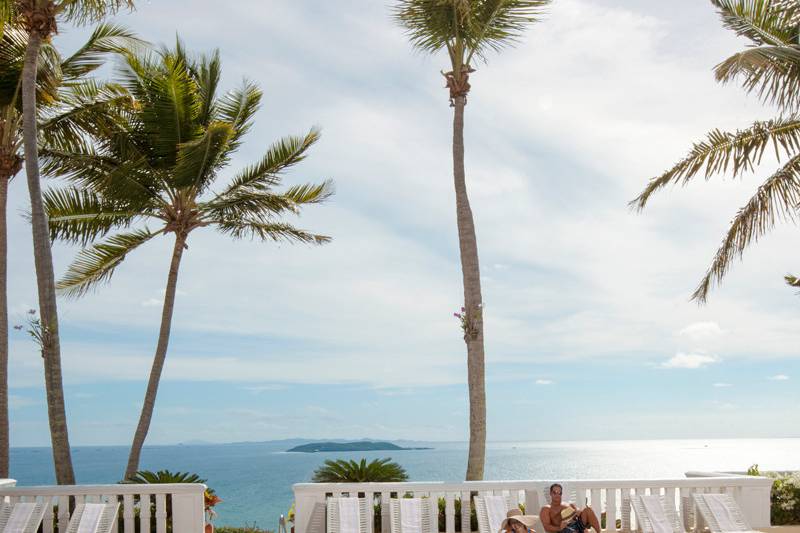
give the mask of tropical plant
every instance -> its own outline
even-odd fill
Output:
[[[362,458],[359,463],[354,460],[326,460],[323,465],[315,470],[312,481],[316,483],[328,483],[351,482],[355,483],[368,482],[402,482],[408,480],[408,476],[404,468],[397,463],[391,461],[391,458],[377,459],[367,462],[366,458]]]
[[[49,42],[42,43],[38,64],[37,85],[38,124],[40,143],[61,146],[88,131],[101,127],[128,105],[130,98],[117,86],[88,79],[89,75],[103,64],[106,55],[140,43],[131,32],[117,25],[103,24],[96,28],[85,44],[69,57],[63,58]],[[23,29],[13,24],[7,24],[0,36],[0,477],[8,477],[8,416],[7,393],[8,332],[7,295],[7,259],[6,200],[9,183],[21,169],[23,164],[22,139],[21,79],[28,36]]]
[[[457,221],[464,294],[464,319],[468,325],[465,329],[470,409],[470,439],[466,480],[479,480],[483,478],[485,457],[486,423],[484,360],[484,327],[478,253],[474,222],[466,187],[464,161],[464,110],[470,88],[469,79],[477,61],[485,61],[488,52],[501,50],[518,40],[527,25],[536,21],[550,0],[398,0],[394,10],[394,18],[405,30],[413,46],[418,50],[433,54],[446,49],[450,60],[451,70],[444,74],[449,91],[450,105],[454,108],[452,148]]]
[[[771,525],[793,525],[800,524],[800,472],[761,472],[755,463],[747,469],[747,475],[769,477],[773,479],[771,494]]]
[[[221,96],[216,93],[220,77],[219,52],[193,61],[179,41],[174,50],[164,49],[154,54],[127,54],[120,81],[137,102],[122,129],[97,133],[91,142],[76,143],[70,149],[45,151],[45,171],[65,176],[74,185],[48,191],[44,200],[52,238],[84,245],[105,238],[81,251],[57,286],[68,296],[79,296],[108,280],[127,255],[158,235],[175,235],[164,299],[159,336],[141,412],[125,473],[126,478],[137,471],[142,447],[150,425],[160,379],[167,352],[180,264],[190,233],[200,228],[211,227],[233,238],[323,244],[330,238],[307,232],[281,220],[286,213],[299,214],[302,205],[324,202],[332,193],[332,182],[296,185],[279,192],[283,172],[303,161],[309,148],[320,138],[316,129],[303,136],[288,136],[273,144],[258,162],[239,171],[218,193],[210,190],[249,130],[261,99],[261,90],[246,80],[240,88]],[[157,223],[156,228],[130,226],[144,222]]]
[[[705,275],[692,295],[698,303],[706,302],[713,285],[721,282],[736,258],[741,259],[745,249],[772,228],[777,221],[795,221],[800,200],[800,79],[800,53],[799,36],[800,6],[797,2],[766,0],[712,0],[712,4],[717,7],[724,26],[749,39],[752,45],[725,60],[714,68],[717,80],[723,83],[740,80],[747,93],[754,93],[765,103],[777,105],[781,115],[769,120],[756,122],[748,128],[731,132],[712,130],[704,141],[695,143],[689,154],[667,171],[651,180],[643,191],[630,205],[638,210],[643,210],[653,193],[671,184],[685,185],[695,177],[702,176],[707,180],[716,175],[728,172],[735,177],[756,170],[766,150],[773,151],[781,166],[764,181],[752,197],[736,214]],[[787,276],[790,286],[795,278]]]
[[[48,233],[48,225],[42,201],[38,152],[37,74],[41,47],[57,32],[58,21],[80,24],[97,21],[125,6],[132,7],[132,0],[0,0],[0,25],[4,31],[9,24],[17,24],[26,32],[27,40],[21,82],[24,163],[31,202],[31,220],[35,269],[36,273],[40,313],[46,331],[44,367],[45,383],[51,439],[57,484],[75,484],[70,451],[63,391],[58,320],[51,245]]]

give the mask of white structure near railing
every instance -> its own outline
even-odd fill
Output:
[[[120,502],[122,510],[119,520],[119,531],[126,533],[167,533],[167,521],[171,521],[172,533],[203,533],[205,525],[204,504],[205,485],[196,484],[126,484],[104,485],[72,485],[29,487],[0,486],[0,498],[12,503],[42,501],[48,503],[43,522],[43,533],[66,532],[70,516],[70,507],[82,503]],[[171,518],[167,512],[169,500],[171,511]]]
[[[409,494],[414,496],[444,498],[445,504],[444,532],[456,533],[456,520],[460,521],[462,532],[470,532],[470,505],[462,505],[460,516],[455,515],[455,501],[470,502],[472,493],[484,493],[508,496],[514,504],[524,504],[526,513],[537,514],[544,503],[544,496],[550,484],[557,482],[563,483],[576,491],[578,507],[590,505],[598,516],[605,512],[606,531],[617,531],[617,520],[621,521],[622,531],[635,530],[635,517],[631,517],[629,502],[633,495],[662,494],[676,502],[676,506],[681,508],[681,518],[689,528],[695,527],[688,520],[694,521],[695,513],[688,507],[692,494],[700,492],[722,492],[730,494],[735,498],[749,523],[755,528],[770,526],[770,497],[772,482],[770,478],[751,476],[713,476],[670,479],[571,480],[481,481],[453,483],[435,482],[375,483],[300,483],[293,486],[296,507],[295,533],[325,533],[325,507],[327,497],[336,496],[364,497],[380,506],[380,529],[382,533],[389,533],[389,499]],[[370,516],[374,519],[374,507],[369,505]],[[370,532],[374,530],[374,520],[369,520]]]

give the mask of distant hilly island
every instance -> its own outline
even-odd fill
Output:
[[[291,452],[301,452],[305,453],[326,452],[372,451],[383,451],[387,450],[391,451],[402,450],[420,450],[433,449],[426,447],[402,447],[392,443],[388,442],[355,441],[357,442],[314,442],[295,446],[286,451]]]

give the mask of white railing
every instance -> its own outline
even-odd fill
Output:
[[[513,503],[524,507],[526,513],[537,514],[544,503],[548,488],[554,481],[527,480],[523,481],[484,481],[453,483],[437,482],[373,483],[300,483],[293,486],[296,507],[295,533],[325,533],[325,508],[327,496],[365,497],[375,504],[369,508],[372,520],[368,520],[371,533],[379,529],[383,533],[389,533],[389,498],[409,495],[444,499],[443,532],[451,533],[472,531],[470,519],[471,505],[460,505],[460,516],[456,516],[456,502],[469,502],[473,493],[507,495]],[[630,515],[630,500],[634,495],[661,494],[675,501],[687,529],[695,529],[695,515],[691,493],[716,492],[729,493],[737,500],[746,518],[754,528],[770,526],[770,497],[772,482],[770,478],[751,476],[709,476],[672,479],[634,480],[561,480],[566,494],[572,494],[577,507],[590,505],[599,518],[604,513],[605,532],[635,530],[635,518]],[[380,512],[380,521],[375,520],[375,512]]]
[[[118,531],[126,533],[167,533],[167,524],[171,523],[173,533],[203,533],[205,525],[204,506],[205,485],[199,484],[117,484],[113,485],[73,485],[30,487],[14,487],[0,486],[0,502],[4,499],[12,503],[42,501],[48,503],[43,522],[43,533],[66,533],[71,511],[76,504],[120,501],[121,507]]]

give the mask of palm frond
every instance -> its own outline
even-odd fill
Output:
[[[707,135],[707,140],[695,144],[689,154],[677,164],[661,175],[652,179],[641,194],[630,203],[631,207],[641,211],[653,193],[670,184],[685,184],[698,174],[702,172],[707,180],[713,175],[731,170],[734,176],[746,171],[753,170],[755,165],[759,163],[766,149],[771,145],[778,160],[791,157],[800,150],[800,117],[792,115],[787,117],[754,123],[750,128],[731,133],[714,130]]]
[[[297,228],[287,223],[275,222],[265,222],[260,220],[240,219],[230,219],[228,220],[215,220],[211,221],[219,231],[236,239],[255,238],[265,241],[286,242],[292,243],[296,242],[320,245],[330,242],[331,238],[327,236],[314,234]]]
[[[125,211],[119,206],[86,189],[79,189],[72,187],[64,188],[51,188],[44,191],[43,198],[44,208],[48,218],[51,241],[60,240],[84,246],[98,238],[104,237],[111,229],[127,227],[142,213],[135,211]]]
[[[794,287],[800,288],[800,278],[793,275],[785,275],[784,278],[786,282],[789,286]]]
[[[216,107],[219,119],[231,123],[234,128],[234,133],[230,141],[230,150],[234,151],[239,148],[241,138],[250,130],[253,118],[259,107],[262,95],[260,89],[253,82],[245,81],[241,87],[230,92],[219,99]]]
[[[137,37],[135,33],[120,25],[104,23],[97,26],[85,44],[71,56],[62,62],[61,67],[65,80],[75,80],[92,72],[104,64],[109,54],[122,54],[146,45],[145,41]]]
[[[242,189],[267,189],[280,183],[280,173],[293,166],[305,159],[307,150],[320,139],[320,132],[315,128],[303,137],[297,136],[288,136],[281,139],[269,147],[267,152],[257,164],[247,167],[237,174],[229,185],[219,196],[225,196],[231,194],[237,194]]]
[[[226,151],[230,137],[233,133],[233,129],[229,123],[221,122],[213,122],[207,126],[205,133],[202,137],[183,144],[178,147],[176,163],[171,174],[170,182],[172,186],[178,188],[190,186],[202,191],[213,178],[217,168],[224,164]]]
[[[89,136],[105,135],[120,130],[119,122],[124,121],[123,116],[133,107],[133,102],[129,94],[122,86],[108,83],[104,84],[92,79],[68,85],[61,93],[59,105],[56,109],[42,110],[42,118],[39,123],[40,138],[42,143],[56,150],[67,151],[80,149],[80,144]]]
[[[447,48],[454,62],[463,61],[467,66],[474,55],[485,59],[485,53],[490,50],[499,50],[512,44],[519,39],[528,24],[538,21],[550,0],[399,0],[393,10],[393,18],[404,29],[414,48],[431,53]]]
[[[747,49],[730,57],[715,67],[716,80],[726,83],[740,79],[744,89],[749,93],[755,93],[764,103],[779,105],[782,109],[794,112],[800,110],[800,89],[797,84],[800,79],[800,46],[795,44],[783,46],[761,46]]]
[[[221,66],[219,50],[214,50],[210,57],[205,56],[201,58],[200,63],[191,69],[198,86],[198,91],[202,103],[199,115],[199,119],[202,124],[207,125],[216,119],[216,92],[219,82],[221,74]]]
[[[61,17],[70,22],[79,25],[91,23],[103,20],[107,16],[112,15],[123,8],[134,9],[134,0],[59,0],[57,4]]]
[[[297,205],[322,203],[329,199],[334,193],[333,181],[327,180],[319,184],[304,184],[292,186],[283,193],[284,196],[290,199],[293,203]]]
[[[162,232],[160,231],[153,233],[146,229],[126,233],[122,233],[111,236],[103,242],[81,250],[75,260],[69,267],[63,278],[58,282],[57,287],[60,293],[70,297],[78,297],[83,295],[100,283],[110,280],[115,270],[130,252]]]
[[[796,211],[800,203],[800,155],[794,157],[778,171],[768,178],[758,189],[755,195],[737,213],[706,274],[691,297],[701,303],[706,301],[713,284],[719,282],[729,270],[734,259],[742,257],[744,251],[751,242],[756,241],[768,231],[780,220],[796,220],[797,215]]]
[[[798,27],[795,18],[798,10],[788,2],[783,3],[772,0],[712,0],[713,4],[717,7],[724,26],[747,38],[757,45],[768,45],[779,46],[797,43],[798,37]]]

